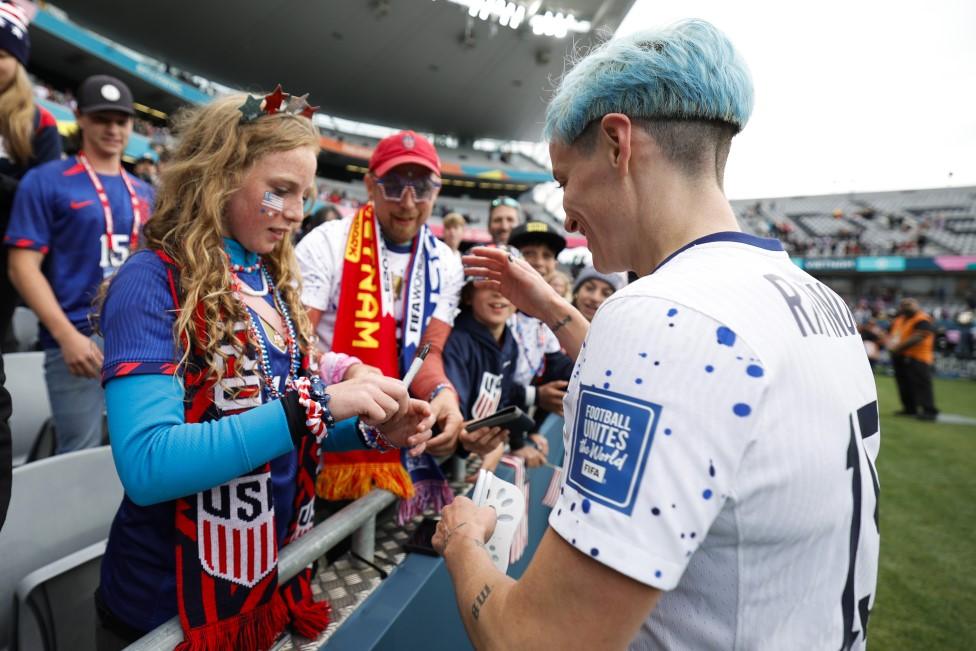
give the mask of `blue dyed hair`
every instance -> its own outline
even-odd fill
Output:
[[[588,53],[562,78],[547,111],[544,135],[547,140],[571,144],[580,136],[591,122],[611,113],[622,113],[633,119],[718,121],[728,123],[738,132],[746,125],[753,107],[753,89],[750,75],[744,61],[724,34],[703,20],[693,19],[680,22],[664,29],[643,31],[626,37],[609,40]]]

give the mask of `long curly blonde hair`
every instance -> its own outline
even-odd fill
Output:
[[[33,155],[33,141],[35,106],[31,84],[23,65],[17,63],[14,80],[10,87],[0,95],[0,135],[5,141],[13,159],[19,166],[27,166]]]
[[[308,118],[284,113],[262,116],[250,123],[241,123],[240,107],[246,99],[246,95],[229,95],[201,107],[188,109],[176,117],[174,125],[180,144],[162,174],[154,212],[144,229],[144,244],[148,249],[161,251],[173,259],[179,269],[181,307],[174,326],[174,338],[184,352],[179,364],[184,368],[193,348],[201,351],[208,367],[206,374],[217,383],[223,378],[229,355],[220,348],[230,344],[239,363],[244,355],[244,347],[231,332],[232,323],[247,322],[248,312],[232,292],[232,275],[223,243],[225,209],[230,198],[240,187],[247,172],[257,160],[268,154],[307,147],[319,151],[319,135]],[[302,354],[313,348],[313,329],[300,299],[301,283],[291,239],[285,237],[273,251],[263,256],[263,261],[291,314]],[[199,311],[205,330],[201,338],[195,323]],[[239,376],[244,364],[234,363],[234,374]]]

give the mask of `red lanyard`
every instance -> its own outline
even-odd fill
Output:
[[[77,158],[87,173],[93,185],[103,209],[107,243],[109,250],[113,250],[113,216],[108,196],[98,176],[94,171],[84,152],[79,152]],[[129,241],[129,251],[135,251],[137,242],[139,229],[142,224],[141,215],[141,206],[140,201],[133,187],[124,170],[120,165],[119,171],[124,184],[129,194],[133,213],[132,230]]]

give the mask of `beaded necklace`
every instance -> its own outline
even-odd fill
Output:
[[[230,262],[230,270],[235,273],[253,273],[262,268],[263,262],[260,256],[253,265],[240,265]]]
[[[290,359],[289,372],[285,387],[290,387],[297,378],[301,362],[301,358],[298,348],[295,327],[286,303],[282,298],[278,289],[270,277],[269,273],[259,260],[257,264],[252,266],[259,268],[262,274],[262,278],[266,287],[271,287],[273,300],[276,311],[281,315],[283,323],[287,329],[288,337],[286,341],[288,354]],[[249,310],[245,307],[248,318],[248,330],[258,350],[260,357],[259,361],[261,373],[270,399],[277,399],[282,396],[275,385],[269,354],[263,337],[259,331],[256,321]],[[239,289],[246,284],[235,275],[235,280]]]

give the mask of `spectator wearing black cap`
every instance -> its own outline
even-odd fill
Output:
[[[525,260],[548,281],[556,270],[558,254],[566,247],[566,239],[546,222],[530,220],[513,230],[509,238],[509,244],[519,250]]]
[[[35,104],[31,84],[25,69],[30,50],[27,17],[18,6],[0,2],[0,235],[6,232],[14,197],[19,181],[30,168],[61,157],[62,148],[55,118],[45,109]],[[4,341],[18,297],[6,273],[7,263],[6,247],[0,247],[0,341]]]
[[[557,338],[543,322],[522,312],[517,312],[512,319],[512,330],[519,347],[519,356],[514,381],[525,386],[527,403],[537,407],[536,420],[540,425],[547,413],[562,414],[562,402],[574,363],[561,349]],[[557,256],[566,246],[566,239],[546,222],[530,220],[512,231],[509,242],[536,271],[547,280],[555,273]]]
[[[102,362],[101,339],[94,337],[89,317],[98,286],[118,269],[136,246],[143,223],[148,219],[154,196],[150,186],[122,169],[120,160],[132,130],[133,102],[131,92],[120,80],[100,74],[84,80],[76,97],[82,147],[77,156],[40,165],[25,175],[17,191],[5,244],[10,247],[9,274],[15,286],[41,321],[40,341],[45,351],[45,374],[57,435],[58,453],[100,445],[102,430],[103,394],[99,379]]]

